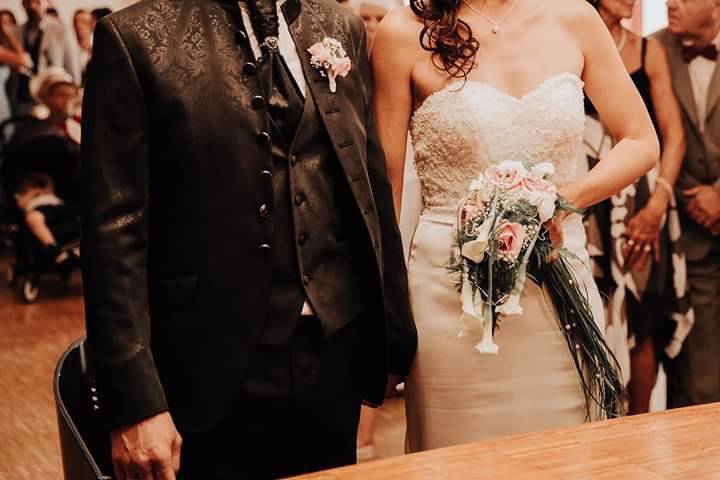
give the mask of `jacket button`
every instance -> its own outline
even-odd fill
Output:
[[[298,157],[295,155],[291,155],[290,159],[291,163],[291,165],[295,166],[298,162]]]
[[[259,245],[258,249],[262,252],[268,252],[272,249],[271,245],[265,243],[260,245]]]
[[[308,239],[307,237],[308,236],[303,233],[301,233],[298,238],[298,244],[301,246],[305,245]]]
[[[253,109],[258,110],[262,109],[265,105],[265,101],[263,97],[261,96],[254,96],[251,101],[251,105]]]
[[[268,218],[270,215],[270,207],[266,204],[262,204],[259,209],[259,214],[261,218]]]
[[[258,174],[259,180],[263,182],[270,181],[272,180],[273,175],[271,171],[267,170],[263,170]]]
[[[310,281],[310,277],[307,275],[303,275],[302,280],[304,285],[307,286],[309,285]]]
[[[271,138],[269,133],[265,132],[261,132],[257,134],[256,139],[257,144],[262,146],[267,145],[270,143]]]
[[[248,37],[246,33],[242,30],[237,30],[235,33],[235,40],[237,44],[243,44],[246,42]]]
[[[247,62],[243,67],[243,74],[247,76],[251,76],[255,74],[257,71],[257,67],[254,63],[250,62]]]
[[[295,205],[299,207],[300,206],[304,203],[305,198],[303,194],[299,193],[295,195]]]

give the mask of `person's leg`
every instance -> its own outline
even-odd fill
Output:
[[[303,318],[289,350],[260,346],[254,358],[242,393],[226,417],[209,432],[198,434],[186,433],[181,460],[181,480],[258,480],[282,478],[355,463],[357,427],[359,419],[360,397],[357,386],[361,333],[360,322],[353,322],[326,342],[317,319]]]
[[[374,438],[375,426],[377,414],[377,410],[366,406],[363,406],[361,410],[357,442],[357,451],[358,461],[366,461],[374,458]]]
[[[720,401],[720,252],[714,251],[701,261],[687,261],[688,278],[695,321],[691,331],[685,340],[682,350],[677,358],[668,363],[668,405],[673,408]]]
[[[322,332],[318,324],[305,322],[301,329],[305,332],[297,336],[293,349],[293,370],[297,410],[298,454],[301,458],[298,473],[312,472],[356,463],[356,440],[360,412],[359,371],[361,367],[361,352],[363,325],[360,320],[355,320],[327,341],[322,340]]]
[[[269,480],[286,476],[287,468],[296,463],[291,437],[293,433],[295,413],[292,407],[288,349],[260,346],[254,356],[241,392],[223,419],[209,431],[200,433],[182,432],[184,442],[181,454],[181,472],[178,480]]]
[[[649,411],[651,394],[656,382],[657,374],[657,360],[653,338],[647,338],[630,350],[631,375],[628,387],[628,391],[630,398],[629,412],[631,415],[645,413]]]
[[[40,212],[36,210],[32,210],[26,214],[25,218],[28,228],[41,244],[47,247],[55,244],[56,240],[52,232],[49,228],[45,220],[45,216]]]

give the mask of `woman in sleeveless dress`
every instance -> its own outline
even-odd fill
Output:
[[[419,351],[406,385],[407,451],[417,451],[512,434],[585,422],[589,412],[570,348],[558,324],[558,315],[545,289],[529,280],[522,294],[523,315],[504,318],[494,337],[500,349],[498,355],[482,354],[473,348],[479,339],[471,335],[459,339],[461,303],[456,280],[446,269],[453,243],[455,210],[474,178],[490,166],[504,161],[553,162],[561,194],[580,209],[601,201],[637,180],[658,161],[658,141],[648,114],[596,10],[581,0],[423,0],[386,16],[377,33],[372,57],[376,89],[376,115],[399,212],[407,133],[411,134],[423,199],[423,212],[413,240],[409,263],[409,281],[414,312],[419,333]],[[602,304],[589,269],[585,234],[580,216],[573,215],[549,225],[553,239],[571,253],[573,272],[585,291],[596,321],[602,324]],[[618,143],[592,171],[580,177],[574,171],[584,131],[583,86]]]
[[[649,412],[651,394],[657,378],[658,358],[677,355],[692,325],[692,314],[683,253],[677,241],[681,233],[673,190],[685,153],[684,131],[680,107],[672,89],[672,79],[665,51],[659,41],[634,34],[623,27],[620,21],[632,17],[634,3],[623,0],[588,0],[598,11],[611,33],[624,63],[646,106],[662,140],[660,164],[636,182],[591,209],[587,218],[589,246],[597,283],[607,300],[606,316],[608,339],[622,367],[628,390],[630,414]],[[590,168],[613,143],[599,119],[594,105],[587,100],[585,146]]]

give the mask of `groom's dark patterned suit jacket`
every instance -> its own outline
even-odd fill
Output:
[[[237,24],[237,3],[211,0],[144,0],[101,21],[97,27],[85,98],[82,151],[84,197],[82,249],[89,359],[97,382],[101,406],[112,426],[130,424],[169,409],[181,429],[202,429],[217,423],[232,403],[267,320],[268,300],[272,284],[272,223],[266,219],[273,194],[267,175],[272,169],[270,122],[262,101],[262,85],[246,33]],[[384,158],[375,129],[365,29],[360,19],[333,0],[288,0],[282,10],[295,9],[290,29],[303,65],[308,98],[314,102],[315,119],[327,133],[325,142],[294,145],[293,166],[330,155],[340,166],[337,170],[355,212],[345,222],[362,290],[367,330],[363,348],[362,396],[370,405],[383,402],[386,374],[407,374],[416,349],[417,337],[409,306],[406,271]],[[330,93],[327,80],[310,63],[309,46],[328,37],[338,39],[354,65],[348,76],[338,80],[337,93]],[[313,288],[311,270],[304,278],[307,292]],[[344,326],[337,322],[325,330],[328,336]]]

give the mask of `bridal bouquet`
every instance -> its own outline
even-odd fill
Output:
[[[577,211],[558,194],[557,186],[550,181],[555,167],[546,161],[527,168],[522,162],[508,161],[489,168],[473,182],[458,209],[456,243],[450,256],[449,269],[454,275],[459,273],[462,308],[460,337],[482,333],[482,338],[475,348],[482,353],[498,354],[499,348],[493,338],[501,317],[523,314],[521,296],[528,274],[547,285],[557,311],[560,325],[576,364],[588,402],[588,413],[592,402],[600,406],[607,416],[618,416],[622,409],[619,398],[622,388],[617,362],[607,346],[589,308],[587,292],[581,290],[567,259],[571,253],[553,246],[546,223],[560,215]]]

